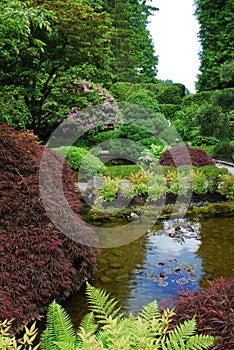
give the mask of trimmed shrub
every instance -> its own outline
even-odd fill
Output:
[[[175,113],[181,109],[181,105],[179,104],[159,104],[160,112],[168,119],[172,120],[174,117]]]
[[[102,170],[101,173],[103,176],[113,178],[111,179],[118,178],[122,179],[127,178],[131,175],[136,173],[140,170],[140,166],[136,164],[132,164],[134,165],[125,165],[109,166]]]
[[[123,102],[127,101],[127,100],[132,92],[133,92],[133,86],[134,84],[127,82],[118,82],[114,84],[113,84],[109,91],[113,96],[117,102]]]
[[[118,130],[120,139],[121,138],[124,138],[136,141],[140,141],[140,140],[152,137],[152,134],[143,128],[143,130],[140,126],[127,124],[128,123],[125,123],[121,126],[120,126]]]
[[[182,99],[180,89],[179,90],[177,86],[172,85],[167,87],[166,87],[161,91],[157,94],[157,98],[159,103],[162,104],[177,104],[177,105],[182,103]]]
[[[101,132],[94,136],[93,139],[92,144],[96,145],[100,143],[104,142],[108,140],[113,139],[120,137],[120,131],[118,130],[109,130],[111,131],[107,131]]]
[[[206,136],[213,136],[217,138],[224,139],[232,134],[231,133],[231,126],[229,121],[219,106],[210,104],[205,104],[201,106],[200,106],[195,114],[195,118],[196,126],[197,124],[200,128],[200,134]],[[225,124],[225,128],[223,127]]]
[[[67,298],[72,293],[79,290],[84,281],[92,276],[96,267],[96,257],[97,250],[79,244],[62,234],[59,230],[51,221],[43,205],[39,185],[39,169],[44,146],[34,143],[35,137],[30,138],[30,134],[17,131],[5,124],[0,124],[0,160],[2,168],[0,175],[0,238],[1,242],[0,251],[1,260],[0,269],[0,319],[14,320],[12,326],[17,327],[39,317],[40,313],[51,303],[53,299],[60,300]],[[71,223],[66,220],[66,213],[62,211],[64,200],[68,202],[73,211],[77,216],[81,207],[81,203],[74,190],[72,171],[66,162],[63,167],[63,187],[64,193],[60,194],[57,188],[57,184],[60,178],[59,165],[62,159],[60,154],[50,151],[49,156],[50,163],[54,170],[52,176],[47,169],[43,172],[46,178],[44,191],[52,198],[51,205],[55,212],[55,219],[62,220],[67,232],[71,231]],[[86,225],[81,223],[76,232],[77,237],[94,234],[87,229]]]
[[[127,102],[133,104],[140,105],[146,107],[147,109],[151,109],[155,112],[159,112],[159,106],[157,100],[152,97],[144,90],[141,90],[134,93],[128,98]]]
[[[208,165],[212,165],[215,166],[215,162],[214,161],[204,150],[196,148],[191,148],[183,146],[177,146],[165,151],[161,156],[159,162],[160,165],[167,166],[172,166],[177,167],[183,165],[189,165],[187,158],[189,157],[184,157],[185,154],[189,153],[190,158],[192,165],[196,167],[200,167]]]
[[[199,333],[203,333],[215,335],[220,337],[216,343],[210,348],[213,350],[230,350],[234,349],[234,279],[228,279],[221,277],[209,283],[208,287],[194,292],[188,291],[189,292],[180,293],[178,297],[175,298],[175,314],[173,317],[173,325],[183,322],[189,319],[196,313],[197,324]]]
[[[224,160],[229,161],[234,161],[234,144],[231,144],[233,143],[227,141],[223,141],[213,147],[211,151],[213,157],[216,159]]]
[[[191,94],[184,97],[182,103],[182,108],[187,107],[189,107],[195,104],[199,106],[200,106],[205,103],[207,103],[209,102],[211,97],[214,92],[212,91],[205,91],[194,94]]]
[[[64,155],[67,161],[73,170],[76,171],[81,170],[82,173],[88,178],[89,178],[96,174],[104,165],[100,160],[88,151],[85,149],[77,147],[71,146],[63,146],[58,148],[54,148],[54,151],[58,152],[63,155]]]

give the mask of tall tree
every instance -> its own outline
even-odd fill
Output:
[[[85,79],[95,81],[110,82],[112,78],[112,53],[110,49],[110,43],[112,31],[111,20],[100,4],[86,0],[65,0],[57,2],[49,0],[32,0],[26,1],[10,0],[1,2],[0,9],[0,33],[1,37],[0,66],[1,70],[0,81],[2,88],[0,95],[0,106],[3,114],[16,112],[11,108],[12,104],[19,109],[19,116],[27,115],[26,127],[34,129],[38,134],[41,130],[43,119],[43,107],[46,102],[50,102],[51,96],[56,89],[56,94],[63,94],[67,83],[74,79]],[[63,106],[60,112],[66,114],[71,106]]]
[[[157,9],[147,4],[146,1],[136,0],[106,0],[105,8],[110,13],[115,31],[112,37],[112,48],[115,58],[115,65],[114,67],[116,75],[115,82],[120,81],[126,81],[134,83],[139,82],[156,82],[155,78],[157,73],[158,58],[155,54],[152,38],[148,29],[147,30],[148,17]]]
[[[199,36],[202,49],[200,53],[201,64],[200,68],[201,74],[198,75],[197,87],[198,91],[207,90],[211,90],[219,88],[234,86],[234,81],[232,80],[223,79],[223,66],[233,68],[234,54],[233,46],[234,38],[233,24],[234,18],[233,14],[234,12],[234,4],[233,0],[195,0],[196,8],[195,14],[200,24]],[[230,71],[230,75],[234,76]]]

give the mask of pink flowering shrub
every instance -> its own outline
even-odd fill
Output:
[[[88,131],[92,130],[92,134],[98,131],[109,130],[113,129],[114,131],[120,124],[121,126],[121,121],[118,115],[118,109],[116,104],[114,104],[114,99],[111,94],[108,93],[107,89],[103,88],[99,85],[93,83],[89,81],[80,81],[80,98],[82,95],[82,100],[83,108],[79,107],[75,107],[69,112],[68,117],[63,123],[63,128],[65,133],[76,132],[83,134]]]
[[[54,130],[63,122],[64,137],[70,137],[69,133],[80,132],[87,131],[91,129],[99,129],[103,130],[110,129],[115,129],[121,122],[117,114],[117,106],[114,102],[114,98],[108,91],[108,90],[93,82],[84,80],[72,79],[72,81],[66,82],[65,87],[54,89],[53,91],[51,100],[46,102],[43,107],[44,115],[43,114],[44,126],[43,130],[46,134],[49,129],[50,132]]]

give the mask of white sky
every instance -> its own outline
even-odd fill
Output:
[[[151,4],[159,9],[150,19],[151,22],[148,27],[151,33],[154,42],[155,52],[159,57],[158,72],[157,78],[164,80],[169,79],[176,83],[183,83],[191,93],[195,93],[195,87],[196,75],[198,74],[200,62],[198,57],[199,45],[197,35],[199,29],[199,25],[194,15],[195,7],[193,6],[194,0],[153,0]]]

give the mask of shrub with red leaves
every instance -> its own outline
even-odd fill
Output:
[[[198,332],[206,334],[215,335],[220,337],[211,348],[213,350],[234,350],[234,279],[228,279],[220,277],[209,283],[209,287],[193,292],[180,293],[178,297],[175,298],[175,312],[176,314],[173,318],[173,325],[189,319],[196,313],[196,316]]]
[[[214,161],[204,150],[196,148],[192,148],[184,146],[177,146],[163,152],[160,158],[159,163],[160,165],[165,166],[171,166],[176,167],[184,165],[191,165],[197,167],[207,166],[208,165],[215,166],[215,162]]]
[[[13,326],[17,327],[39,317],[40,312],[44,310],[53,299],[60,300],[66,298],[74,292],[79,290],[84,281],[92,276],[96,268],[96,256],[98,250],[75,242],[60,232],[50,220],[43,206],[39,188],[39,168],[44,146],[35,143],[35,138],[32,134],[19,132],[5,124],[0,124],[0,160],[1,164],[0,183],[0,309],[0,319],[15,319]],[[66,162],[63,166],[63,187],[66,198],[74,213],[78,213],[81,206],[80,200],[74,190],[72,172]],[[57,169],[61,160],[61,155],[51,151],[50,160],[53,165],[54,172],[53,176],[48,177],[46,183],[48,192],[53,191],[56,186],[56,180],[59,176]],[[83,236],[93,234],[87,230],[85,224],[79,226],[79,234]],[[61,199],[57,197],[56,192],[52,204],[57,205],[62,203]]]

